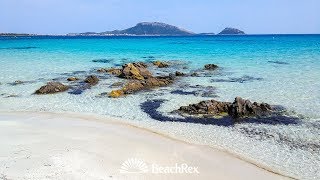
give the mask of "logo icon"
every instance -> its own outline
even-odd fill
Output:
[[[137,158],[131,158],[129,159],[128,159],[122,164],[120,169],[120,173],[147,173],[148,171],[148,167],[146,163],[142,160]]]

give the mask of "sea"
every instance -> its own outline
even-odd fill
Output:
[[[289,177],[299,179],[320,179],[320,35],[252,35],[220,36],[139,37],[92,37],[46,36],[0,37],[0,111],[67,112],[93,114],[115,118],[121,121],[186,142],[208,146],[227,152],[267,170]],[[174,112],[180,107],[210,99],[232,102],[238,96],[252,101],[269,103],[286,109],[286,121],[277,123],[248,121],[232,124],[215,123],[217,119],[192,121],[184,121],[182,117]],[[103,68],[119,67],[129,62],[145,62],[155,75],[165,75],[179,71],[188,74],[196,72],[198,76],[178,77],[172,85],[132,94],[119,98],[109,98],[107,94],[111,91],[119,88],[111,85],[117,82],[127,81],[106,73],[98,73],[96,69]],[[98,85],[50,95],[34,95],[35,90],[51,81],[58,81],[65,84],[77,86],[77,82],[68,82],[66,78],[74,76],[83,79],[89,75],[97,75],[100,80]],[[165,61],[171,65],[167,68],[156,68],[151,63],[156,60]],[[214,71],[204,71],[204,64],[215,64],[220,67]]]

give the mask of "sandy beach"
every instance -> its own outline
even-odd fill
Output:
[[[3,112],[0,115],[0,138],[1,142],[0,155],[0,179],[247,179],[284,179],[284,177],[262,169],[224,152],[219,151],[206,146],[193,145],[165,137],[155,133],[128,125],[112,119],[96,119],[86,115],[58,114],[51,113]],[[141,160],[148,168],[147,172],[126,173],[120,172],[124,162],[135,158]],[[190,167],[194,167],[196,170],[189,173],[165,173],[159,171],[159,167],[172,167],[177,165],[178,166],[185,164]],[[158,170],[153,168],[158,166]]]

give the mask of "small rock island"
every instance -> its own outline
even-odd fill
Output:
[[[235,28],[226,27],[228,28],[226,28],[219,33],[217,34],[220,35],[245,35],[245,32]]]

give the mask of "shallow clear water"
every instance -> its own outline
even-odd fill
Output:
[[[182,140],[210,146],[223,149],[259,165],[288,176],[306,179],[319,179],[320,153],[320,35],[268,35],[264,36],[223,36],[201,37],[128,37],[84,38],[48,37],[0,38],[0,110],[63,111],[96,113],[104,115],[124,118],[127,122],[141,126]],[[207,86],[214,86],[214,99],[220,100],[231,101],[237,96],[260,102],[264,102],[283,106],[292,112],[292,116],[298,116],[302,122],[296,125],[275,125],[242,123],[229,127],[177,122],[161,122],[153,119],[141,109],[140,105],[148,100],[163,99],[167,100],[157,110],[166,116],[173,116],[169,113],[181,106],[213,98],[190,94],[186,95],[172,94],[173,90],[200,91]],[[167,69],[165,73],[174,72],[178,70],[187,73],[202,69],[204,64],[211,63],[218,64],[221,68],[218,72],[199,77],[183,77],[171,86],[147,92],[143,92],[117,99],[111,99],[107,97],[97,97],[100,93],[112,91],[111,84],[121,80],[115,77],[100,74],[102,79],[98,85],[91,88],[78,95],[63,93],[53,95],[37,96],[31,94],[46,82],[56,78],[63,83],[67,83],[66,78],[70,76],[76,76],[83,78],[89,74],[96,74],[96,68],[118,66],[126,62],[139,61],[150,62],[154,60],[166,60],[171,61],[177,65]],[[11,85],[15,80],[28,81],[20,85]],[[91,62],[96,59],[107,59],[109,63]],[[203,88],[194,88],[195,85],[202,85]],[[236,78],[242,78],[242,81],[235,81]],[[17,97],[7,97],[10,95],[17,95]],[[151,68],[154,73],[158,70]]]

